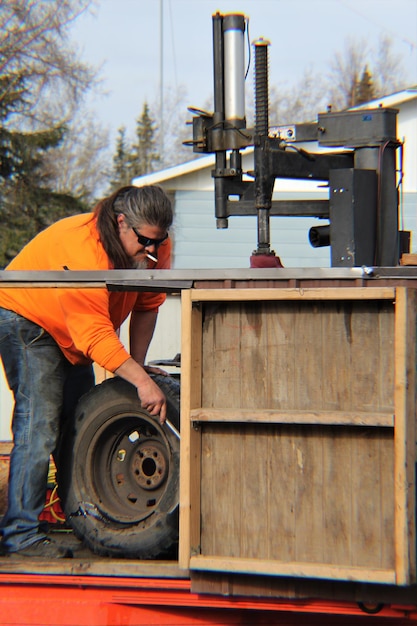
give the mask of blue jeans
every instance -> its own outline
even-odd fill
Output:
[[[12,422],[13,446],[10,458],[8,493],[8,508],[1,525],[2,545],[10,553],[27,547],[45,537],[40,527],[38,518],[45,504],[50,456],[56,449],[63,421],[71,416],[79,398],[95,384],[92,366],[74,366],[66,359],[55,341],[44,329],[13,312],[0,307],[0,353],[9,386],[14,395],[15,403]]]

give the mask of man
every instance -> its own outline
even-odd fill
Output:
[[[50,456],[57,446],[62,420],[70,416],[80,396],[94,385],[92,362],[135,384],[142,407],[163,423],[166,416],[166,402],[164,394],[148,374],[153,368],[144,367],[145,358],[154,330],[159,306],[166,300],[163,293],[110,292],[104,288],[0,288],[0,351],[7,379],[15,400],[12,427],[14,443],[10,459],[8,495],[8,508],[2,523],[2,553],[34,557],[52,558],[71,555],[44,535],[37,519],[44,506]],[[6,269],[11,270],[104,270],[155,267],[170,268],[171,242],[167,234],[173,219],[170,201],[161,188],[153,186],[125,187],[98,203],[93,213],[82,214],[63,219],[49,227],[27,244]],[[118,329],[130,313],[130,353],[119,340]]]

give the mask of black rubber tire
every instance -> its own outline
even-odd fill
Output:
[[[178,541],[179,468],[179,438],[165,423],[162,427],[158,420],[141,408],[135,386],[117,377],[106,380],[81,398],[76,410],[73,423],[69,425],[63,437],[57,461],[58,477],[58,491],[66,518],[74,532],[94,553],[104,556],[141,559],[175,558]],[[179,431],[179,383],[172,378],[158,375],[152,376],[167,396],[167,418]]]

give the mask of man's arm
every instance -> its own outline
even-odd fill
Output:
[[[116,370],[115,373],[131,382],[137,387],[142,407],[154,416],[159,414],[161,423],[165,420],[166,414],[166,402],[164,394],[156,384],[149,376],[146,371],[155,371],[155,373],[163,373],[158,369],[144,367],[146,356],[155,328],[157,317],[157,312],[153,311],[132,311],[130,319],[130,353],[131,357]]]
[[[130,354],[137,362],[143,366],[145,363],[146,356],[155,328],[158,314],[154,311],[132,311],[130,319]]]

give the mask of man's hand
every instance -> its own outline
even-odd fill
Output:
[[[156,383],[150,377],[143,366],[140,365],[131,357],[113,372],[131,383],[136,387],[141,404],[141,406],[153,416],[159,416],[159,420],[162,425],[165,422],[167,409],[166,404],[166,399],[164,394]]]
[[[167,409],[165,396],[159,387],[150,377],[137,387],[138,394],[142,407],[149,413],[154,416],[159,416],[159,421],[161,425],[165,422]]]

